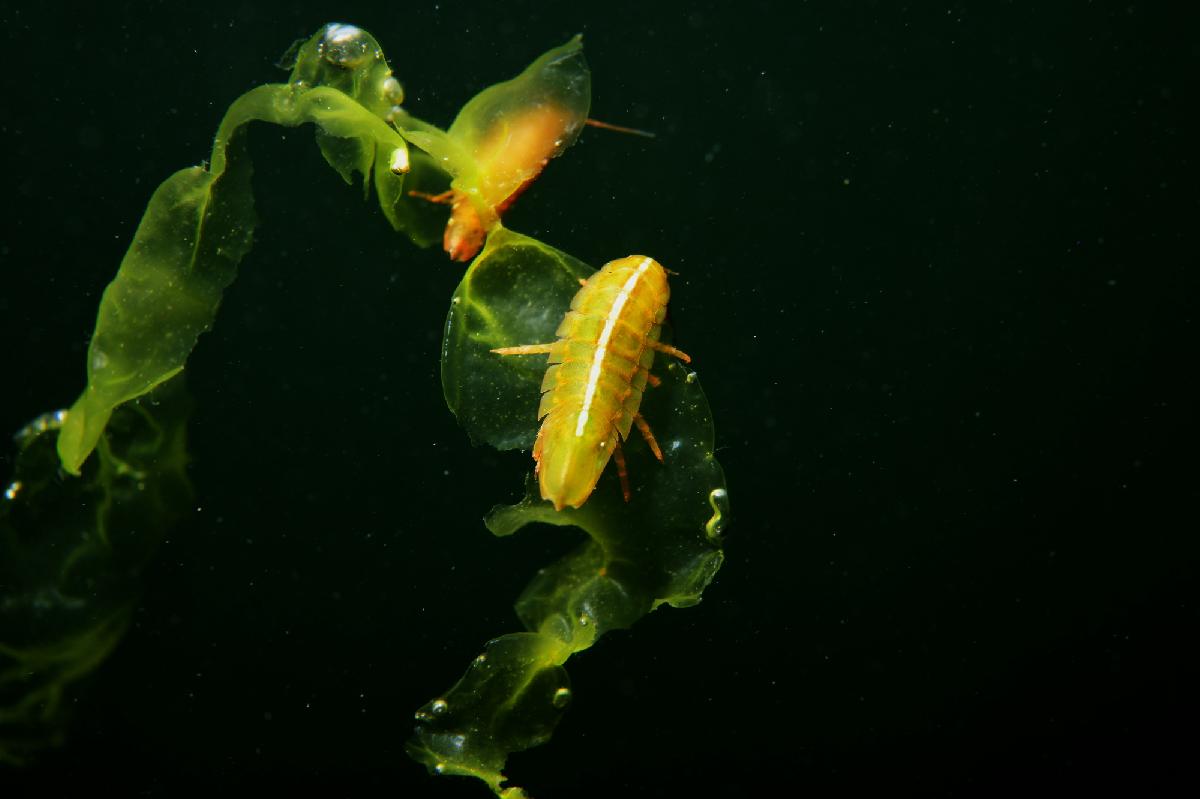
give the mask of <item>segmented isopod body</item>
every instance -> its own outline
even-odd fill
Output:
[[[635,255],[610,262],[583,284],[557,330],[555,343],[501,348],[493,351],[504,355],[549,353],[549,366],[544,377],[538,417],[542,421],[533,450],[542,495],[558,508],[581,506],[591,494],[603,470],[621,444],[636,423],[660,461],[661,453],[639,411],[647,381],[658,382],[648,374],[657,350],[691,361],[685,354],[658,341],[669,298],[666,270],[653,258]]]

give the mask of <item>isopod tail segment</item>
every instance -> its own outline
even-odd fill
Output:
[[[486,239],[487,227],[466,195],[452,188],[438,194],[433,194],[411,189],[408,194],[435,204],[447,205],[452,209],[443,234],[443,247],[452,260],[459,262],[469,261],[480,251]],[[523,190],[526,184],[522,184],[521,188],[506,202],[505,207]],[[496,211],[496,219],[503,209]]]
[[[662,462],[664,456],[648,424],[639,411],[644,388],[662,383],[650,373],[655,353],[663,353],[690,363],[689,355],[658,340],[669,299],[666,270],[652,258],[636,255],[612,261],[582,285],[557,330],[554,343],[519,345],[492,349],[498,355],[548,355],[548,367],[542,383],[538,419],[542,422],[532,450],[542,496],[557,508],[581,506],[590,495],[609,460],[615,460],[625,498],[631,497],[620,448],[635,424],[654,456]]]

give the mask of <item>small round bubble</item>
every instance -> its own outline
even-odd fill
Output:
[[[403,103],[404,97],[404,91],[399,81],[394,77],[390,75],[382,81],[382,95],[391,103],[397,105]]]
[[[563,687],[556,690],[552,698],[552,705],[557,709],[563,709],[568,705],[571,699],[571,692],[569,688]]]
[[[320,55],[330,63],[343,68],[351,69],[361,66],[373,57],[371,43],[363,30],[353,25],[335,23],[328,26],[319,46]]]
[[[443,699],[435,699],[431,704],[431,710],[434,716],[440,716],[445,714],[448,710],[448,703]]]

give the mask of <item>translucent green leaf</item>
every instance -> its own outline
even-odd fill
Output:
[[[18,763],[61,740],[66,719],[64,699],[71,685],[102,664],[123,635],[140,590],[139,575],[171,525],[189,507],[191,492],[186,476],[185,428],[190,402],[179,377],[158,387],[151,395],[117,408],[80,480],[62,480],[54,444],[62,414],[50,414],[35,421],[17,436],[19,449],[13,478],[0,497],[0,682],[0,761]]]
[[[250,184],[251,166],[241,139],[246,125],[254,120],[290,127],[312,122],[318,126],[318,142],[327,161],[348,180],[360,172],[366,190],[373,179],[382,210],[392,224],[422,244],[436,238],[429,213],[403,191],[404,178],[392,172],[397,161],[417,172],[416,185],[437,183],[439,174],[429,158],[410,160],[405,139],[388,121],[400,91],[374,38],[353,26],[327,25],[299,49],[290,82],[262,86],[245,93],[230,106],[217,132],[210,167],[191,167],[175,173],[155,190],[117,275],[104,292],[88,354],[86,390],[69,411],[57,445],[64,469],[77,475],[116,407],[145,393],[181,371],[199,335],[211,327],[223,293],[251,245],[256,221]]]
[[[452,298],[444,338],[441,377],[447,404],[475,443],[487,443],[499,449],[531,448],[536,431],[536,412],[540,394],[539,389],[546,366],[545,357],[501,357],[490,352],[493,347],[554,341],[554,333],[581,280],[595,271],[577,259],[529,237],[498,227],[489,238],[486,247],[465,273]]]

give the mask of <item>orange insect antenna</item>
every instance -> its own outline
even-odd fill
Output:
[[[612,124],[591,118],[587,118],[584,123],[589,126],[648,138],[656,138],[656,133],[639,129]]]

